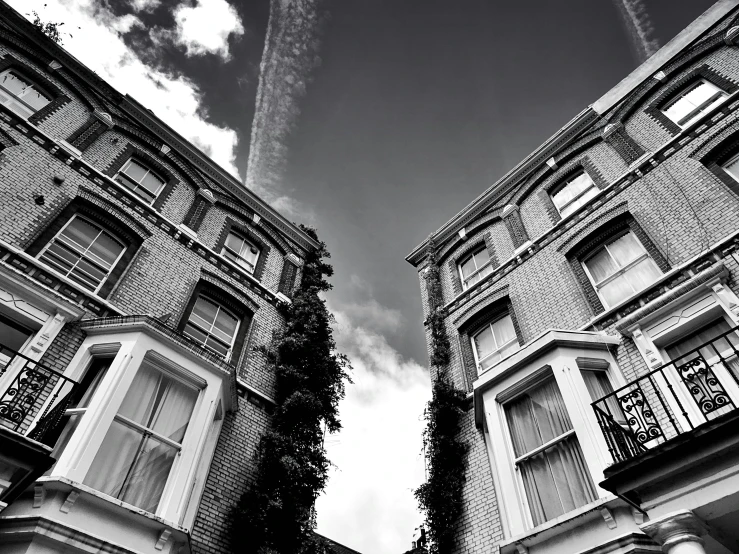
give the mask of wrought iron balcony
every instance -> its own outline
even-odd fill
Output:
[[[49,446],[53,446],[57,436],[61,419],[73,396],[77,383],[58,372],[15,351],[0,343],[0,426],[16,432]]]
[[[736,410],[739,399],[739,327],[736,327],[640,377],[623,387],[592,403],[595,414],[614,462],[622,462],[636,457],[661,444],[698,428]]]

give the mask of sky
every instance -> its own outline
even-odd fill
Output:
[[[327,489],[317,502],[319,532],[364,554],[400,554],[407,550],[421,519],[412,492],[424,479],[421,438],[424,406],[430,395],[418,280],[415,270],[403,260],[410,251],[558,129],[637,67],[637,60],[613,0],[324,0],[316,13],[309,10],[315,0],[272,0],[283,5],[300,1],[313,24],[272,28],[271,39],[289,38],[291,47],[263,60],[271,0],[6,0],[24,15],[36,10],[45,21],[64,22],[64,47],[120,91],[131,95],[296,222],[314,225],[331,252],[335,273],[327,300],[336,317],[337,346],[351,358],[353,382],[340,408],[344,429],[325,443],[334,466]],[[712,4],[711,0],[626,0],[644,7],[662,45]],[[258,95],[261,74],[263,87],[275,87],[271,96]]]

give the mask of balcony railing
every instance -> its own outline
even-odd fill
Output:
[[[735,327],[698,347],[681,355],[674,360],[640,377],[623,387],[592,403],[595,414],[614,462],[621,462],[634,458],[658,445],[696,429],[736,409],[739,399],[739,327]]]
[[[72,399],[77,383],[58,372],[15,351],[0,343],[0,425],[49,446],[53,446],[62,417]]]

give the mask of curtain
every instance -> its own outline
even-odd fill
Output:
[[[177,443],[181,443],[188,425],[197,396],[197,391],[184,385],[150,366],[142,365],[132,383],[119,411],[120,415],[146,428],[148,433],[117,418],[112,424],[102,444],[84,481],[88,485],[100,491],[151,512],[155,511],[167,480],[173,461],[178,449],[149,434],[154,433]]]
[[[596,493],[585,464],[577,439],[573,436],[569,436],[556,444],[518,463],[534,524],[538,525],[594,500]],[[554,379],[550,379],[505,407],[516,457],[521,457],[570,430],[572,426],[562,398]]]
[[[605,372],[592,370],[583,370],[581,372],[587,389],[593,402],[597,401],[614,392],[611,384]],[[625,417],[616,396],[611,396],[606,400],[598,404],[598,407],[611,416],[618,422],[625,422]]]

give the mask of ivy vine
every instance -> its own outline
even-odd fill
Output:
[[[421,509],[424,513],[430,539],[429,550],[430,554],[450,554],[454,547],[455,539],[454,534],[456,523],[463,510],[463,490],[469,445],[461,439],[460,432],[465,411],[465,393],[455,387],[449,375],[450,345],[444,325],[445,314],[436,248],[433,239],[429,238],[427,247],[428,267],[426,278],[430,311],[427,321],[431,336],[431,360],[433,381],[432,398],[425,411],[426,426],[423,439],[427,469],[427,480],[414,493]]]
[[[314,502],[326,486],[330,464],[324,446],[324,432],[337,432],[342,427],[338,415],[338,403],[344,396],[345,381],[350,382],[347,372],[350,367],[347,357],[337,352],[331,325],[333,319],[320,295],[332,287],[325,279],[333,274],[333,267],[324,261],[331,256],[322,241],[320,247],[306,256],[301,280],[290,305],[283,305],[280,309],[285,320],[284,330],[276,334],[271,347],[262,351],[266,354],[268,369],[276,374],[276,407],[273,414],[271,427],[261,438],[258,450],[256,477],[252,485],[241,498],[231,516],[231,539],[233,552],[263,554],[317,554],[325,552],[325,546],[315,532]],[[309,235],[318,241],[314,229],[300,226]]]

